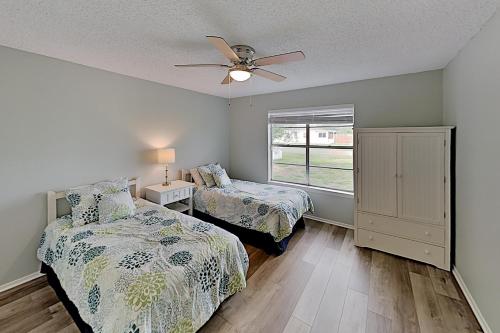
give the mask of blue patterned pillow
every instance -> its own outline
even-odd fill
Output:
[[[69,189],[65,194],[67,200],[71,207],[73,223],[74,226],[81,226],[90,223],[97,222],[99,218],[98,204],[104,194],[116,193],[122,191],[128,191],[128,179],[124,177],[113,181],[105,181],[91,185],[87,185]]]
[[[109,223],[113,221],[125,218],[131,216],[135,213],[136,208],[131,195],[129,191],[116,192],[118,193],[106,194],[103,195],[101,200],[98,204],[99,224]]]
[[[212,175],[216,184],[217,184],[217,187],[222,188],[226,187],[232,184],[230,179],[227,174],[226,170],[221,167],[220,165],[215,165],[213,168],[213,173]]]
[[[214,164],[211,164],[207,165],[198,167],[198,170],[201,176],[205,182],[207,187],[212,187],[216,185],[216,183],[213,177],[213,170]]]

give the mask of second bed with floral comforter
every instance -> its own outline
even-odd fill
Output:
[[[91,326],[94,332],[146,333],[151,332],[194,332],[208,320],[223,300],[246,286],[245,278],[248,267],[248,255],[237,237],[217,227],[186,215],[155,205],[147,205],[142,201],[133,217],[106,224],[91,223],[80,227],[74,227],[70,217],[60,218],[48,226],[43,234],[37,254],[39,259],[55,271],[63,288],[71,301],[76,305],[83,320]]]
[[[232,179],[232,184],[224,188],[200,186],[195,190],[194,199],[194,206],[197,210],[229,223],[249,229],[271,234],[275,242],[279,242],[291,234],[295,224],[306,211],[313,211],[312,201],[308,193],[302,190],[283,186],[276,186]]]

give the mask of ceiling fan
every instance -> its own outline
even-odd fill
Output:
[[[208,40],[228,59],[231,61],[232,65],[220,64],[197,64],[175,65],[175,67],[203,67],[228,68],[228,74],[220,84],[228,84],[233,81],[246,81],[254,74],[277,82],[284,81],[286,77],[260,68],[258,67],[276,64],[280,64],[293,61],[297,61],[305,59],[305,55],[302,51],[298,51],[254,59],[255,50],[251,46],[245,45],[237,45],[229,46],[223,38],[215,36],[207,36]]]

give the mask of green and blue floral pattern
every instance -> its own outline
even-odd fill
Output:
[[[226,170],[221,167],[221,166],[217,164],[212,169],[212,175],[216,184],[218,188],[224,188],[231,185],[231,181],[227,174]]]
[[[90,185],[81,186],[67,190],[65,194],[67,200],[71,207],[73,224],[79,226],[99,221],[99,212],[98,205],[104,195],[128,191],[128,179],[125,177],[111,181],[106,181]]]
[[[200,186],[195,189],[194,198],[194,208],[224,221],[249,229],[271,234],[277,243],[292,233],[295,224],[305,212],[309,211],[313,212],[313,204],[309,195],[304,190],[280,186],[275,186],[233,179],[230,184],[223,188]]]
[[[198,171],[205,183],[205,186],[210,187],[216,186],[216,184],[215,180],[213,176],[214,169],[216,165],[217,164],[211,164],[207,165],[198,167]]]
[[[191,253],[188,251],[179,251],[171,256],[168,260],[168,262],[174,265],[179,266],[184,266],[188,264],[191,261],[192,257]]]
[[[128,255],[127,255],[120,261],[119,266],[126,268],[131,270],[139,268],[144,265],[151,261],[153,257],[153,254],[142,251],[137,251],[133,253]]]
[[[98,203],[99,223],[108,223],[131,216],[135,213],[135,206],[131,195],[129,191],[121,191],[117,193],[106,194],[102,195],[100,200]]]
[[[87,263],[91,261],[95,258],[99,256],[103,253],[106,248],[106,246],[97,246],[92,248],[91,248],[84,253],[83,255],[83,259],[84,263]]]
[[[88,301],[90,313],[94,314],[97,312],[100,302],[100,289],[98,285],[94,285],[90,291],[88,297]]]
[[[245,278],[248,267],[248,257],[243,246],[237,237],[215,226],[201,222],[194,218],[156,205],[146,204],[142,199],[136,202],[137,209],[135,216],[115,221],[112,225],[94,223],[81,226],[74,225],[69,218],[61,218],[48,226],[43,234],[37,254],[39,259],[52,267],[71,301],[76,305],[81,316],[96,332],[144,333],[159,332],[195,332],[208,320],[223,300],[246,286]]]
[[[166,287],[166,278],[164,273],[145,273],[138,277],[136,281],[129,286],[126,293],[125,299],[127,303],[133,310],[137,311],[145,308],[149,308],[154,301],[158,299],[162,292]]]

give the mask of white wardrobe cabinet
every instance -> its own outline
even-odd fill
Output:
[[[452,127],[419,127],[415,128],[359,128],[354,130],[355,140],[354,146],[355,182],[355,241],[358,246],[368,247],[425,262],[446,270],[450,270],[450,144]]]

